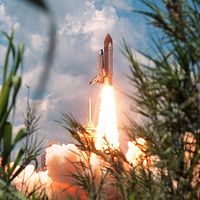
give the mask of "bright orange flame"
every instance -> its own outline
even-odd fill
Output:
[[[97,129],[96,143],[95,145],[97,149],[107,148],[105,147],[108,145],[104,144],[107,142],[108,143],[112,146],[111,147],[117,148],[119,147],[119,143],[118,138],[119,140],[119,135],[117,127],[116,109],[115,104],[114,89],[112,86],[108,85],[104,85],[101,92],[101,101]],[[105,142],[105,138],[106,140],[106,142]]]
[[[143,151],[147,150],[146,149],[146,141],[142,138],[137,138],[136,141],[130,142],[129,140],[128,145],[128,150],[126,154],[126,157],[129,162],[130,163],[134,166],[137,166],[139,161],[142,160],[142,159],[145,155]]]

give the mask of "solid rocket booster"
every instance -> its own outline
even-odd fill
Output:
[[[113,44],[112,39],[110,35],[111,34],[107,34],[104,41],[104,50],[102,49],[99,51],[98,56],[98,75],[90,81],[90,83],[91,85],[97,83],[103,84],[107,84],[112,85],[113,66]]]

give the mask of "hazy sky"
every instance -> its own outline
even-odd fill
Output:
[[[104,38],[108,32],[113,37],[114,49],[114,85],[117,90],[125,91],[130,87],[126,76],[129,72],[128,63],[120,51],[123,37],[131,47],[135,47],[144,50],[148,47],[147,42],[147,29],[143,17],[136,15],[131,12],[132,9],[140,9],[141,5],[132,0],[68,0],[49,0],[47,1],[52,9],[56,19],[57,27],[57,40],[56,55],[54,60],[54,64],[45,94],[42,99],[34,99],[34,101],[39,103],[38,108],[42,116],[40,123],[40,132],[41,136],[45,136],[47,140],[56,140],[64,142],[68,141],[69,135],[54,121],[60,119],[60,112],[71,113],[84,124],[87,120],[87,103],[89,95],[93,100],[93,117],[96,118],[99,89],[98,86],[89,86],[89,81],[96,75],[97,69],[97,53],[99,49],[103,47]],[[0,29],[9,32],[13,26],[16,30],[16,42],[20,41],[25,43],[25,54],[24,61],[23,82],[18,99],[15,120],[16,127],[20,127],[23,123],[23,114],[26,110],[26,106],[27,90],[25,85],[30,85],[32,94],[37,84],[39,75],[44,65],[44,57],[46,52],[48,41],[48,21],[45,15],[38,10],[28,6],[24,1],[10,0],[0,0]],[[122,113],[130,108],[125,97],[119,92],[117,92],[118,102],[118,110]],[[0,60],[1,64],[6,48],[6,41],[0,36]]]

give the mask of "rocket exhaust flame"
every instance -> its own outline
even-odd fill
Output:
[[[131,142],[129,140],[128,143],[128,150],[126,154],[126,158],[130,164],[131,164],[135,167],[139,164],[140,164],[141,159],[142,160],[144,160],[146,147],[146,141],[142,138],[136,138],[136,140]]]
[[[110,147],[118,148],[119,146],[119,142],[118,140],[119,136],[117,128],[117,123],[115,105],[114,93],[114,89],[112,86],[113,64],[113,42],[111,37],[110,34],[107,34],[104,40],[104,51],[102,48],[99,52],[98,57],[98,75],[89,83],[92,84],[98,83],[102,84],[101,98],[101,102],[100,106],[98,123],[96,131],[96,141],[95,145],[97,149],[105,149],[108,143]]]
[[[101,93],[101,101],[99,115],[99,119],[98,123],[97,128],[96,142],[95,145],[97,149],[101,149],[106,148],[106,143],[109,143],[112,147],[117,148],[119,147],[119,140],[118,142],[119,134],[117,128],[116,108],[115,107],[114,89],[112,86],[104,84]],[[106,138],[106,142],[105,140]]]

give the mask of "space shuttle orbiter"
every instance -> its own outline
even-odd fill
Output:
[[[97,83],[103,84],[107,84],[112,85],[113,66],[113,44],[112,39],[110,35],[111,34],[107,34],[104,41],[104,50],[102,49],[99,51],[98,56],[98,75],[90,81],[90,83],[91,85]]]

